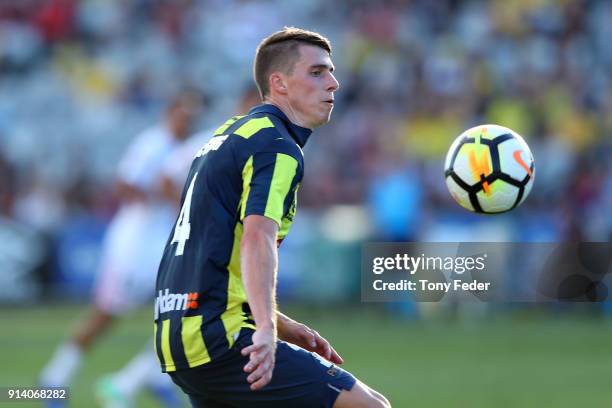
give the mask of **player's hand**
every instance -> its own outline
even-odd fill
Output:
[[[251,385],[251,390],[257,390],[262,388],[270,382],[272,376],[275,363],[276,343],[276,332],[274,328],[258,328],[252,336],[252,340],[253,344],[242,349],[241,352],[243,356],[250,356],[249,362],[244,367],[244,372],[250,373],[246,379]]]
[[[286,318],[279,319],[279,337],[283,340],[299,346],[309,351],[314,352],[332,363],[340,365],[344,362],[342,358],[334,349],[326,339],[321,336],[318,332],[301,323]]]

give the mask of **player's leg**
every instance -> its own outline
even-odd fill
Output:
[[[391,407],[391,403],[390,402],[384,395],[369,387],[368,387],[371,393],[382,402],[385,404],[388,404],[385,406]]]
[[[160,371],[150,343],[147,342],[146,347],[117,372],[102,377],[96,382],[95,393],[97,399],[102,407],[121,406],[128,406],[133,399],[136,393],[146,381],[148,375],[154,372],[158,373]]]
[[[84,324],[78,328],[70,340],[64,342],[57,348],[49,362],[43,367],[38,380],[40,385],[46,387],[69,387],[82,364],[85,352],[90,348],[96,338],[108,329],[114,319],[112,315],[106,313],[94,306],[86,319],[82,320]],[[65,402],[58,400],[50,400],[45,403],[45,407],[54,408],[62,408],[66,406]]]
[[[157,358],[155,357],[157,366],[155,371],[149,373],[146,383],[147,388],[155,397],[160,404],[165,407],[174,408],[186,406],[186,399],[180,389],[173,383],[168,375],[161,372]]]
[[[82,319],[75,332],[72,337],[71,341],[83,351],[88,351],[94,342],[96,340],[110,328],[115,320],[115,316],[101,309],[94,304],[86,317]]]
[[[153,350],[152,341],[148,341],[139,353],[117,372],[102,377],[96,384],[96,397],[103,407],[113,407],[125,405],[133,400],[142,388],[147,387],[164,406],[171,407],[183,406],[178,389],[167,374],[161,372],[158,359]]]
[[[78,326],[77,330],[70,339],[59,345],[52,357],[42,370],[38,380],[42,386],[57,387],[68,387],[81,366],[85,352],[89,349],[96,338],[97,338],[108,329],[114,320],[113,316],[101,310],[94,306],[87,316],[82,320],[83,324]]]
[[[356,382],[355,378],[349,373],[321,358],[296,346],[280,341],[277,345],[276,360],[273,377],[270,383],[256,392],[251,391],[244,368],[249,358],[241,355],[241,350],[251,344],[251,334],[247,333],[240,336],[231,350],[216,361],[195,368],[171,373],[172,378],[195,403],[194,407],[207,406],[203,401],[225,404],[232,407],[249,408],[306,408],[319,407],[332,408],[340,393],[353,389]],[[388,407],[380,401],[379,405],[361,405],[365,407]],[[359,400],[353,396],[350,401]],[[374,396],[372,401],[378,401]]]
[[[129,223],[122,221],[122,217],[115,217],[104,239],[102,259],[96,278],[93,296],[93,306],[87,316],[79,322],[76,332],[66,341],[57,348],[51,359],[44,367],[39,377],[40,384],[44,386],[68,387],[82,364],[83,356],[99,336],[108,330],[115,316],[124,312],[124,306],[121,300],[130,298],[130,294],[125,288],[123,276],[130,272],[127,266],[125,249],[130,247],[129,235],[127,229]]]
[[[82,323],[77,326],[77,331],[73,334],[71,338],[63,343],[57,348],[49,362],[44,367],[40,375],[39,381],[43,386],[64,387],[69,386],[74,376],[80,367],[82,363],[84,353],[89,349],[96,338],[97,338],[109,328],[114,319],[113,316],[105,312],[94,306],[87,316],[81,320]]]
[[[141,217],[139,225],[132,224],[132,231],[136,231],[140,235],[148,238],[144,240],[140,239],[131,244],[131,253],[122,257],[123,271],[130,271],[114,278],[110,283],[114,288],[110,291],[104,290],[104,284],[97,301],[106,305],[117,313],[128,311],[144,305],[150,305],[155,283],[155,276],[167,237],[167,232],[171,221],[151,215]],[[174,407],[182,405],[178,388],[173,384],[168,375],[161,373],[158,359],[154,352],[153,342],[151,339],[142,349],[117,372],[102,377],[96,384],[96,395],[104,407],[127,406],[145,388],[152,392],[156,398],[163,406]],[[121,290],[122,296],[116,296],[117,290]],[[104,295],[105,292],[111,294],[107,299]],[[116,287],[119,282],[120,288]]]
[[[373,390],[360,381],[357,381],[354,386],[350,391],[344,390],[340,393],[333,406],[333,408],[391,408],[390,402],[381,394]]]

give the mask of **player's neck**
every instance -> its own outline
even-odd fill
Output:
[[[264,103],[270,104],[275,106],[281,110],[293,124],[297,125],[304,128],[312,129],[312,126],[305,121],[291,106],[288,100],[272,96],[269,96],[264,99]]]

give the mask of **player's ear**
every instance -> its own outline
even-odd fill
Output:
[[[287,88],[283,77],[281,73],[277,72],[273,72],[270,76],[270,89],[275,91],[277,93],[285,95],[287,92]]]

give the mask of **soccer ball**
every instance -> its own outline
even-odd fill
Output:
[[[534,159],[528,146],[520,135],[508,128],[496,125],[488,124],[471,128],[462,133],[451,145],[445,160],[445,178],[448,189],[453,198],[463,207],[473,212],[492,214],[506,212],[520,205],[528,195],[532,187],[535,174]]]

